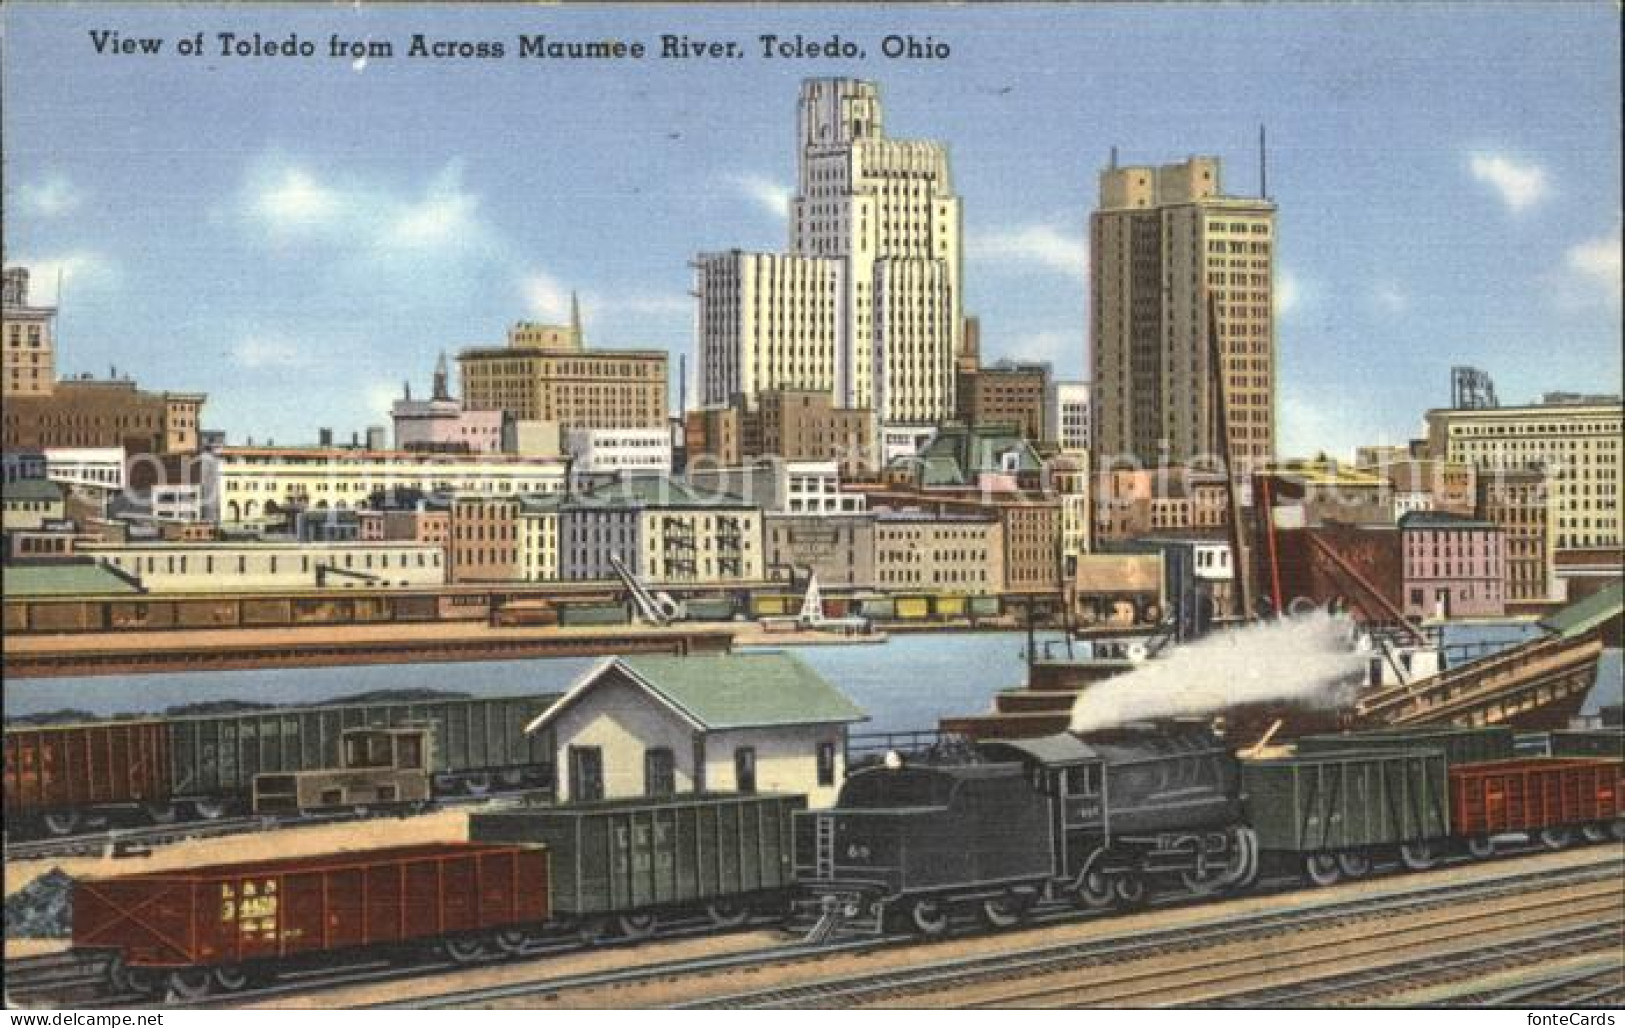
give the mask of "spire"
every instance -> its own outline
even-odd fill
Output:
[[[403,380],[404,399],[407,401],[411,401],[410,380]]]
[[[582,342],[582,330],[580,310],[578,295],[575,290],[571,290],[571,307],[570,326],[574,337],[578,345]]]
[[[449,377],[447,359],[443,350],[438,359],[434,376],[434,387],[433,400],[448,400],[452,399],[449,393],[448,381]]]

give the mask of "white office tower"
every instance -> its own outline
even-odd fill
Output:
[[[791,205],[790,255],[704,254],[696,262],[703,403],[715,405],[772,388],[831,389],[837,406],[873,409],[886,424],[932,423],[953,417],[954,363],[962,332],[961,201],[952,193],[946,149],[941,143],[886,139],[876,85],[852,79],[813,79],[803,83],[799,117],[799,186]]]

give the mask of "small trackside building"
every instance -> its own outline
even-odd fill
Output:
[[[843,777],[848,726],[868,718],[852,701],[793,654],[771,651],[754,653],[605,658],[586,672],[565,696],[528,726],[527,732],[552,731],[556,740],[557,798],[561,802],[724,792],[804,793],[811,808],[832,805]]]

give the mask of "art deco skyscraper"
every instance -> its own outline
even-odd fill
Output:
[[[962,330],[961,203],[952,191],[946,148],[940,143],[886,138],[877,86],[870,82],[837,78],[805,81],[799,109],[799,183],[791,205],[790,252],[785,255],[725,253],[702,254],[696,263],[703,402],[711,406],[774,388],[831,390],[837,406],[872,408],[884,423],[933,423],[953,416],[955,359]]]
[[[1216,409],[1215,375],[1223,374],[1231,455],[1239,466],[1273,457],[1275,445],[1276,357],[1273,305],[1275,205],[1267,199],[1226,196],[1221,192],[1219,159],[1194,156],[1182,164],[1149,167],[1111,167],[1101,173],[1099,207],[1091,217],[1091,350],[1096,464],[1132,456],[1143,464],[1182,463],[1204,456],[1225,457]],[[1210,303],[1217,313],[1222,369],[1213,368],[1208,332]]]

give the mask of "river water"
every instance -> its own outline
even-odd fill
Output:
[[[309,704],[382,689],[437,689],[479,695],[561,692],[596,661],[592,658],[558,658],[542,660],[471,662],[264,670],[237,670],[106,677],[11,680],[4,684],[4,710],[7,717],[71,708],[100,717],[141,712],[159,712],[169,707],[214,700],[245,700],[283,704]],[[994,693],[1024,683],[1025,633],[923,633],[894,635],[885,644],[804,646],[791,648],[871,715],[856,731],[903,731],[934,728],[940,716],[985,712]],[[1622,651],[1606,650],[1586,712],[1621,701]],[[1514,642],[1535,632],[1523,625],[1451,626],[1446,643]],[[1037,633],[1058,654],[1065,651],[1057,633]]]

